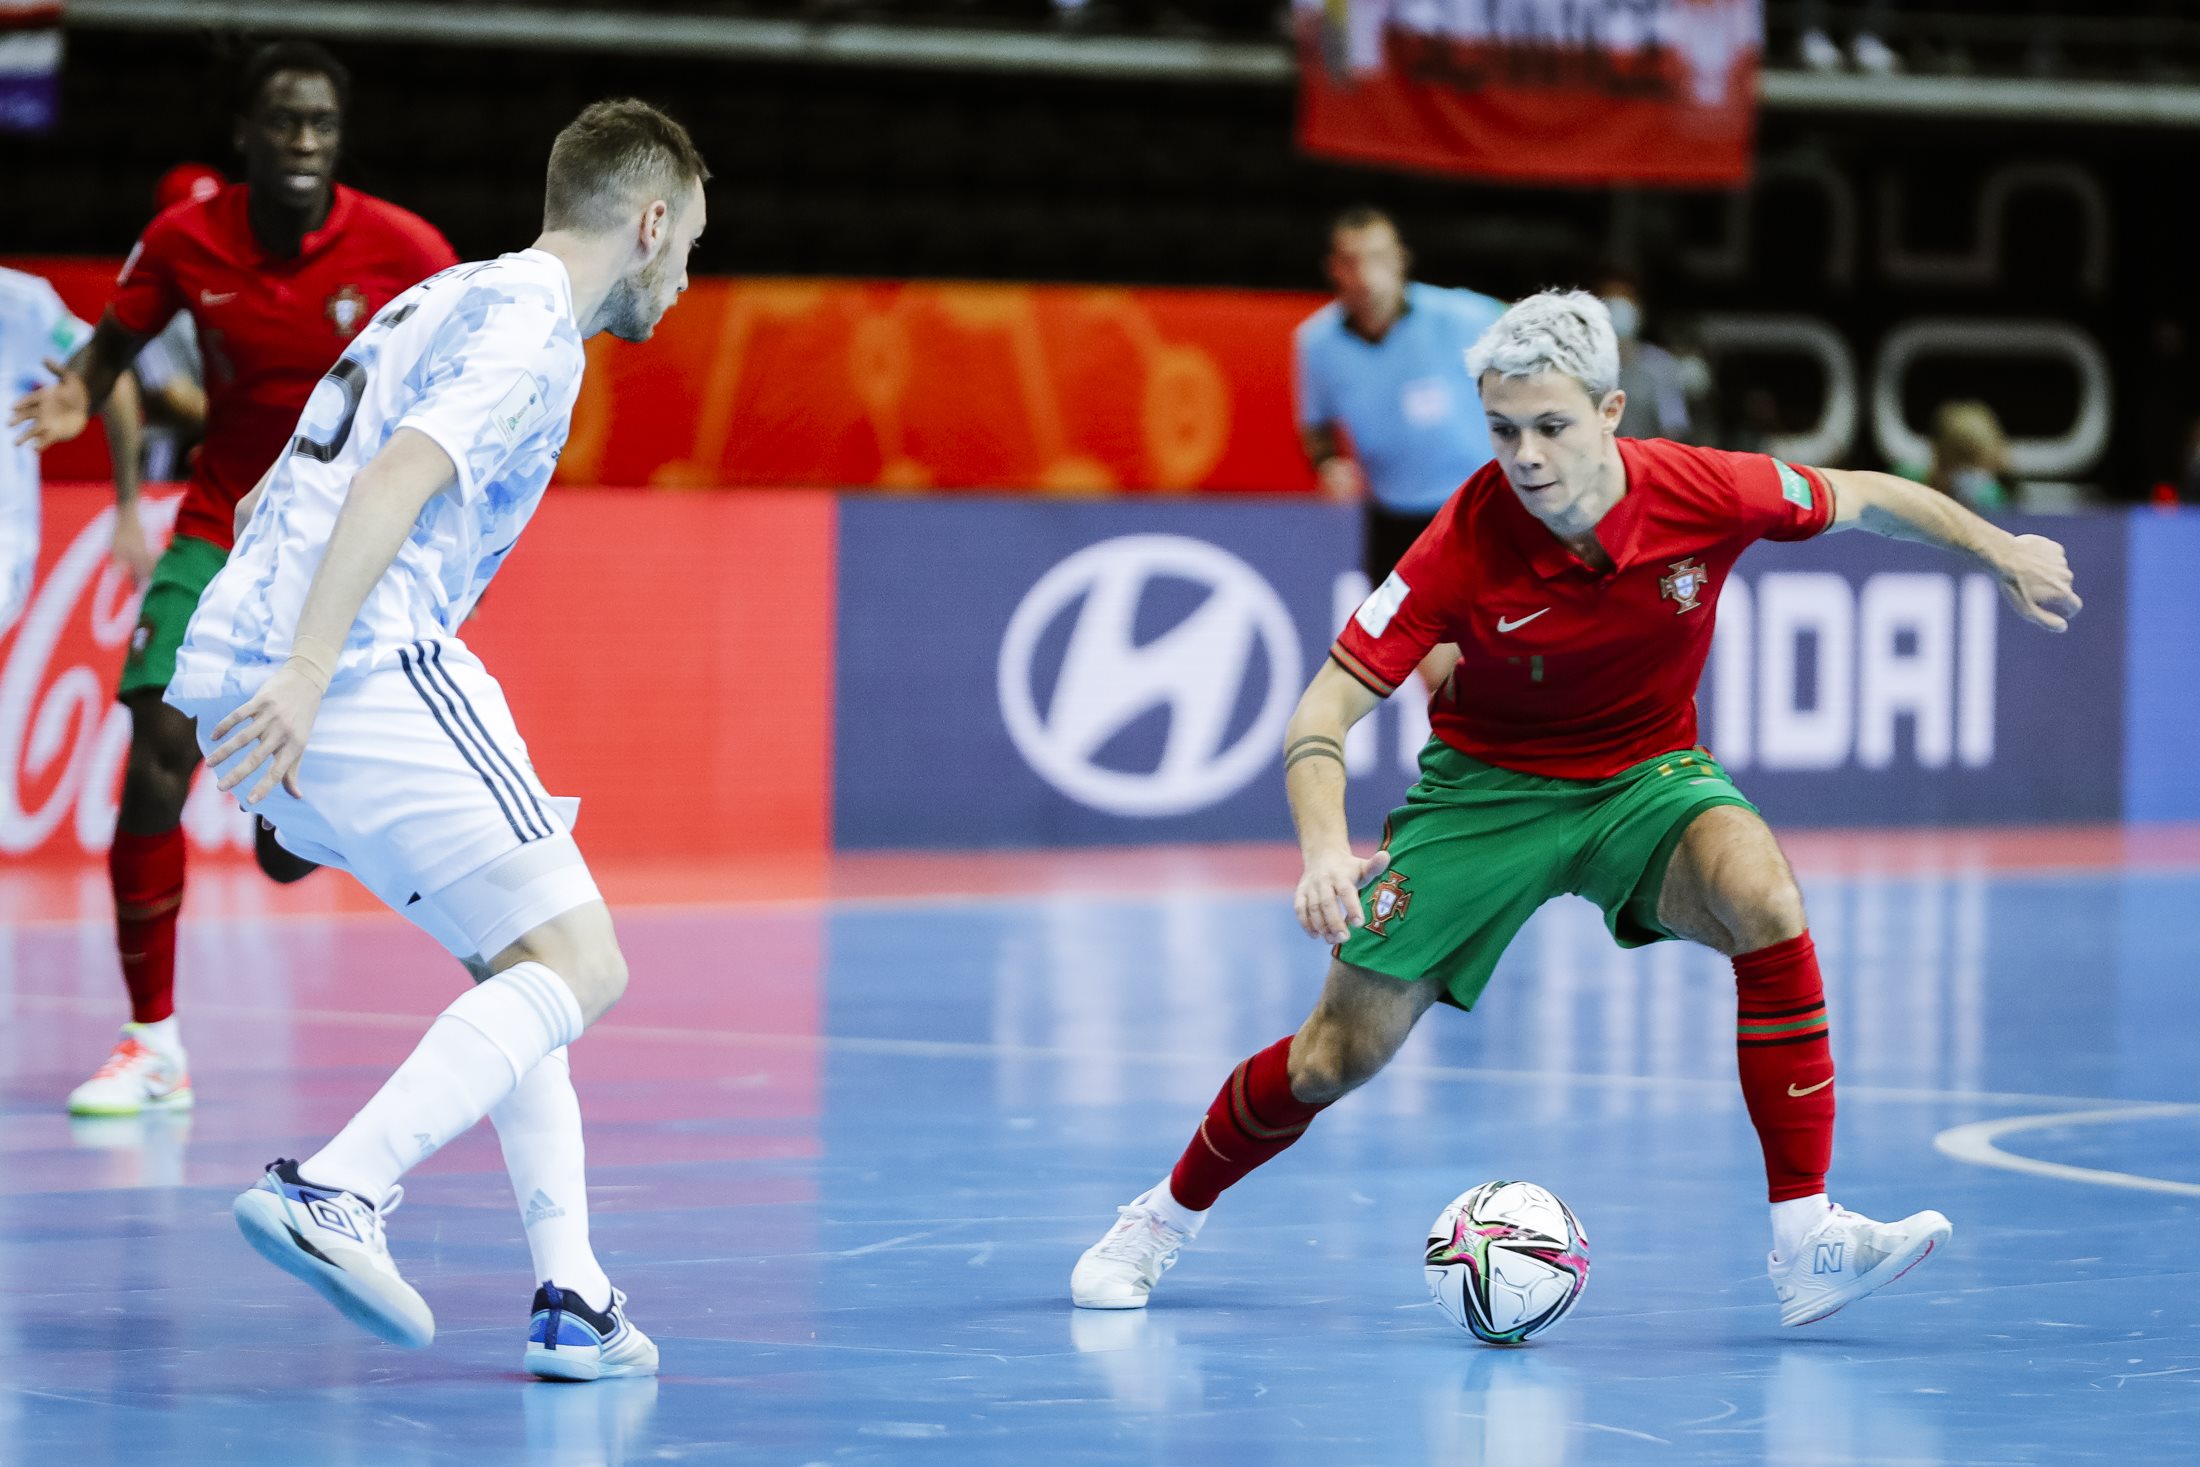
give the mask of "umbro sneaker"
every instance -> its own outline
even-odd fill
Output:
[[[67,1101],[70,1114],[81,1116],[135,1116],[146,1110],[174,1110],[192,1107],[194,1096],[183,1052],[166,1053],[142,1042],[140,1025],[126,1023],[113,1050],[92,1077],[72,1091]]]
[[[1817,1322],[1901,1277],[1952,1236],[1952,1223],[1938,1211],[1924,1210],[1892,1223],[1880,1223],[1836,1205],[1804,1239],[1791,1259],[1769,1254],[1769,1274],[1781,1304],[1781,1324],[1792,1327]]]
[[[383,1220],[401,1204],[403,1188],[394,1188],[378,1207],[350,1192],[313,1185],[299,1176],[296,1161],[279,1160],[271,1164],[255,1186],[238,1197],[232,1212],[247,1240],[268,1261],[312,1286],[343,1314],[384,1341],[406,1348],[425,1347],[436,1332],[432,1313],[419,1294],[401,1278],[387,1249]]]
[[[627,1320],[625,1294],[614,1287],[608,1311],[598,1313],[577,1294],[546,1281],[535,1294],[524,1367],[539,1378],[582,1382],[616,1377],[655,1375],[659,1364],[659,1351],[650,1338]]]
[[[1151,1190],[1119,1209],[1117,1223],[1077,1261],[1071,1277],[1072,1300],[1077,1307],[1091,1309],[1143,1309],[1161,1275],[1175,1264],[1182,1248],[1194,1234],[1172,1224],[1150,1204]]]

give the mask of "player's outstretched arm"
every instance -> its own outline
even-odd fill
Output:
[[[1285,782],[1293,818],[1300,837],[1304,869],[1293,899],[1296,916],[1308,934],[1341,944],[1365,919],[1357,893],[1381,875],[1389,860],[1385,851],[1363,860],[1353,854],[1349,842],[1344,799],[1346,776],[1343,739],[1350,728],[1380,705],[1378,696],[1332,661],[1325,661],[1300,701],[1286,731]]]
[[[134,584],[142,586],[150,580],[156,559],[145,537],[138,510],[143,454],[143,419],[141,399],[134,373],[126,372],[118,378],[101,414],[110,456],[116,504],[116,518],[111,540],[112,557],[130,576]]]
[[[257,694],[217,724],[212,737],[219,741],[208,760],[217,767],[238,754],[245,755],[219,778],[219,789],[232,790],[262,770],[245,802],[254,805],[281,783],[294,797],[300,794],[296,773],[321,699],[333,676],[342,647],[368,594],[390,567],[428,501],[456,480],[454,462],[434,440],[413,429],[401,427],[352,481],[300,613],[287,660]]]
[[[1836,496],[1833,529],[1861,529],[1887,537],[1911,540],[1971,555],[1995,575],[2007,599],[2023,618],[2057,633],[2067,630],[2069,622],[2082,608],[2063,546],[2049,538],[2035,535],[2011,535],[1947,496],[1903,478],[1881,473],[1818,469]]]
[[[40,453],[56,444],[71,441],[83,432],[91,416],[104,410],[117,382],[137,357],[147,338],[124,328],[111,311],[104,316],[91,337],[66,363],[48,359],[44,364],[57,380],[35,389],[12,405],[8,422],[16,445],[28,444]]]

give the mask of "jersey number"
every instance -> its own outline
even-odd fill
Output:
[[[301,434],[293,443],[294,452],[323,463],[333,462],[345,446],[362,400],[366,377],[366,368],[354,359],[339,358],[324,379],[335,383],[343,395],[344,403],[339,422],[328,439],[319,441]]]

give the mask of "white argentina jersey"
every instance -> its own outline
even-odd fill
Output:
[[[48,358],[66,361],[90,334],[88,327],[71,315],[47,280],[0,267],[0,404],[12,405],[24,395],[55,380],[42,364]],[[28,594],[40,536],[40,457],[32,447],[14,445],[15,429],[0,438],[0,632],[4,630]]]
[[[353,479],[402,427],[435,439],[457,467],[456,484],[429,501],[389,569],[370,593],[347,637],[334,677],[337,684],[397,657],[398,650],[425,640],[451,640],[533,515],[566,437],[586,361],[565,266],[546,251],[528,250],[443,271],[399,295],[361,332],[315,389],[258,506],[225,567],[205,591],[179,652],[171,699],[247,696],[287,657],[306,595]]]

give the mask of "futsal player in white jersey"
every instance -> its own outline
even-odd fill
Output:
[[[633,1325],[588,1245],[580,1120],[564,1049],[620,997],[628,975],[608,914],[558,803],[537,782],[498,685],[458,637],[459,629],[537,506],[568,431],[590,334],[642,341],[687,285],[686,259],[704,224],[706,168],[680,124],[638,101],[596,103],[558,135],[549,160],[543,233],[531,249],[441,272],[395,298],[353,342],[309,399],[292,445],[240,507],[241,536],[192,618],[166,698],[192,718],[216,777],[300,856],[345,869],[483,976],[436,1020],[412,1055],[332,1142],[301,1162],[278,1160],[235,1205],[236,1220],[256,1249],[386,1341],[415,1348],[433,1339],[433,1314],[392,1263],[383,1232],[403,1173],[487,1115],[495,1118],[539,1280],[525,1361],[534,1374],[575,1380],[655,1371],[657,1348]]]
[[[58,369],[91,334],[91,328],[70,312],[50,283],[39,276],[0,267],[0,402],[11,403],[58,378]],[[34,431],[11,421],[9,434],[0,441],[0,637],[9,631],[27,603],[33,584],[41,530],[41,479],[39,453],[28,441]],[[116,554],[137,582],[143,582],[148,565],[137,521],[141,423],[138,393],[126,373],[102,414],[112,458],[118,508]],[[126,544],[138,547],[134,557],[125,554]]]

